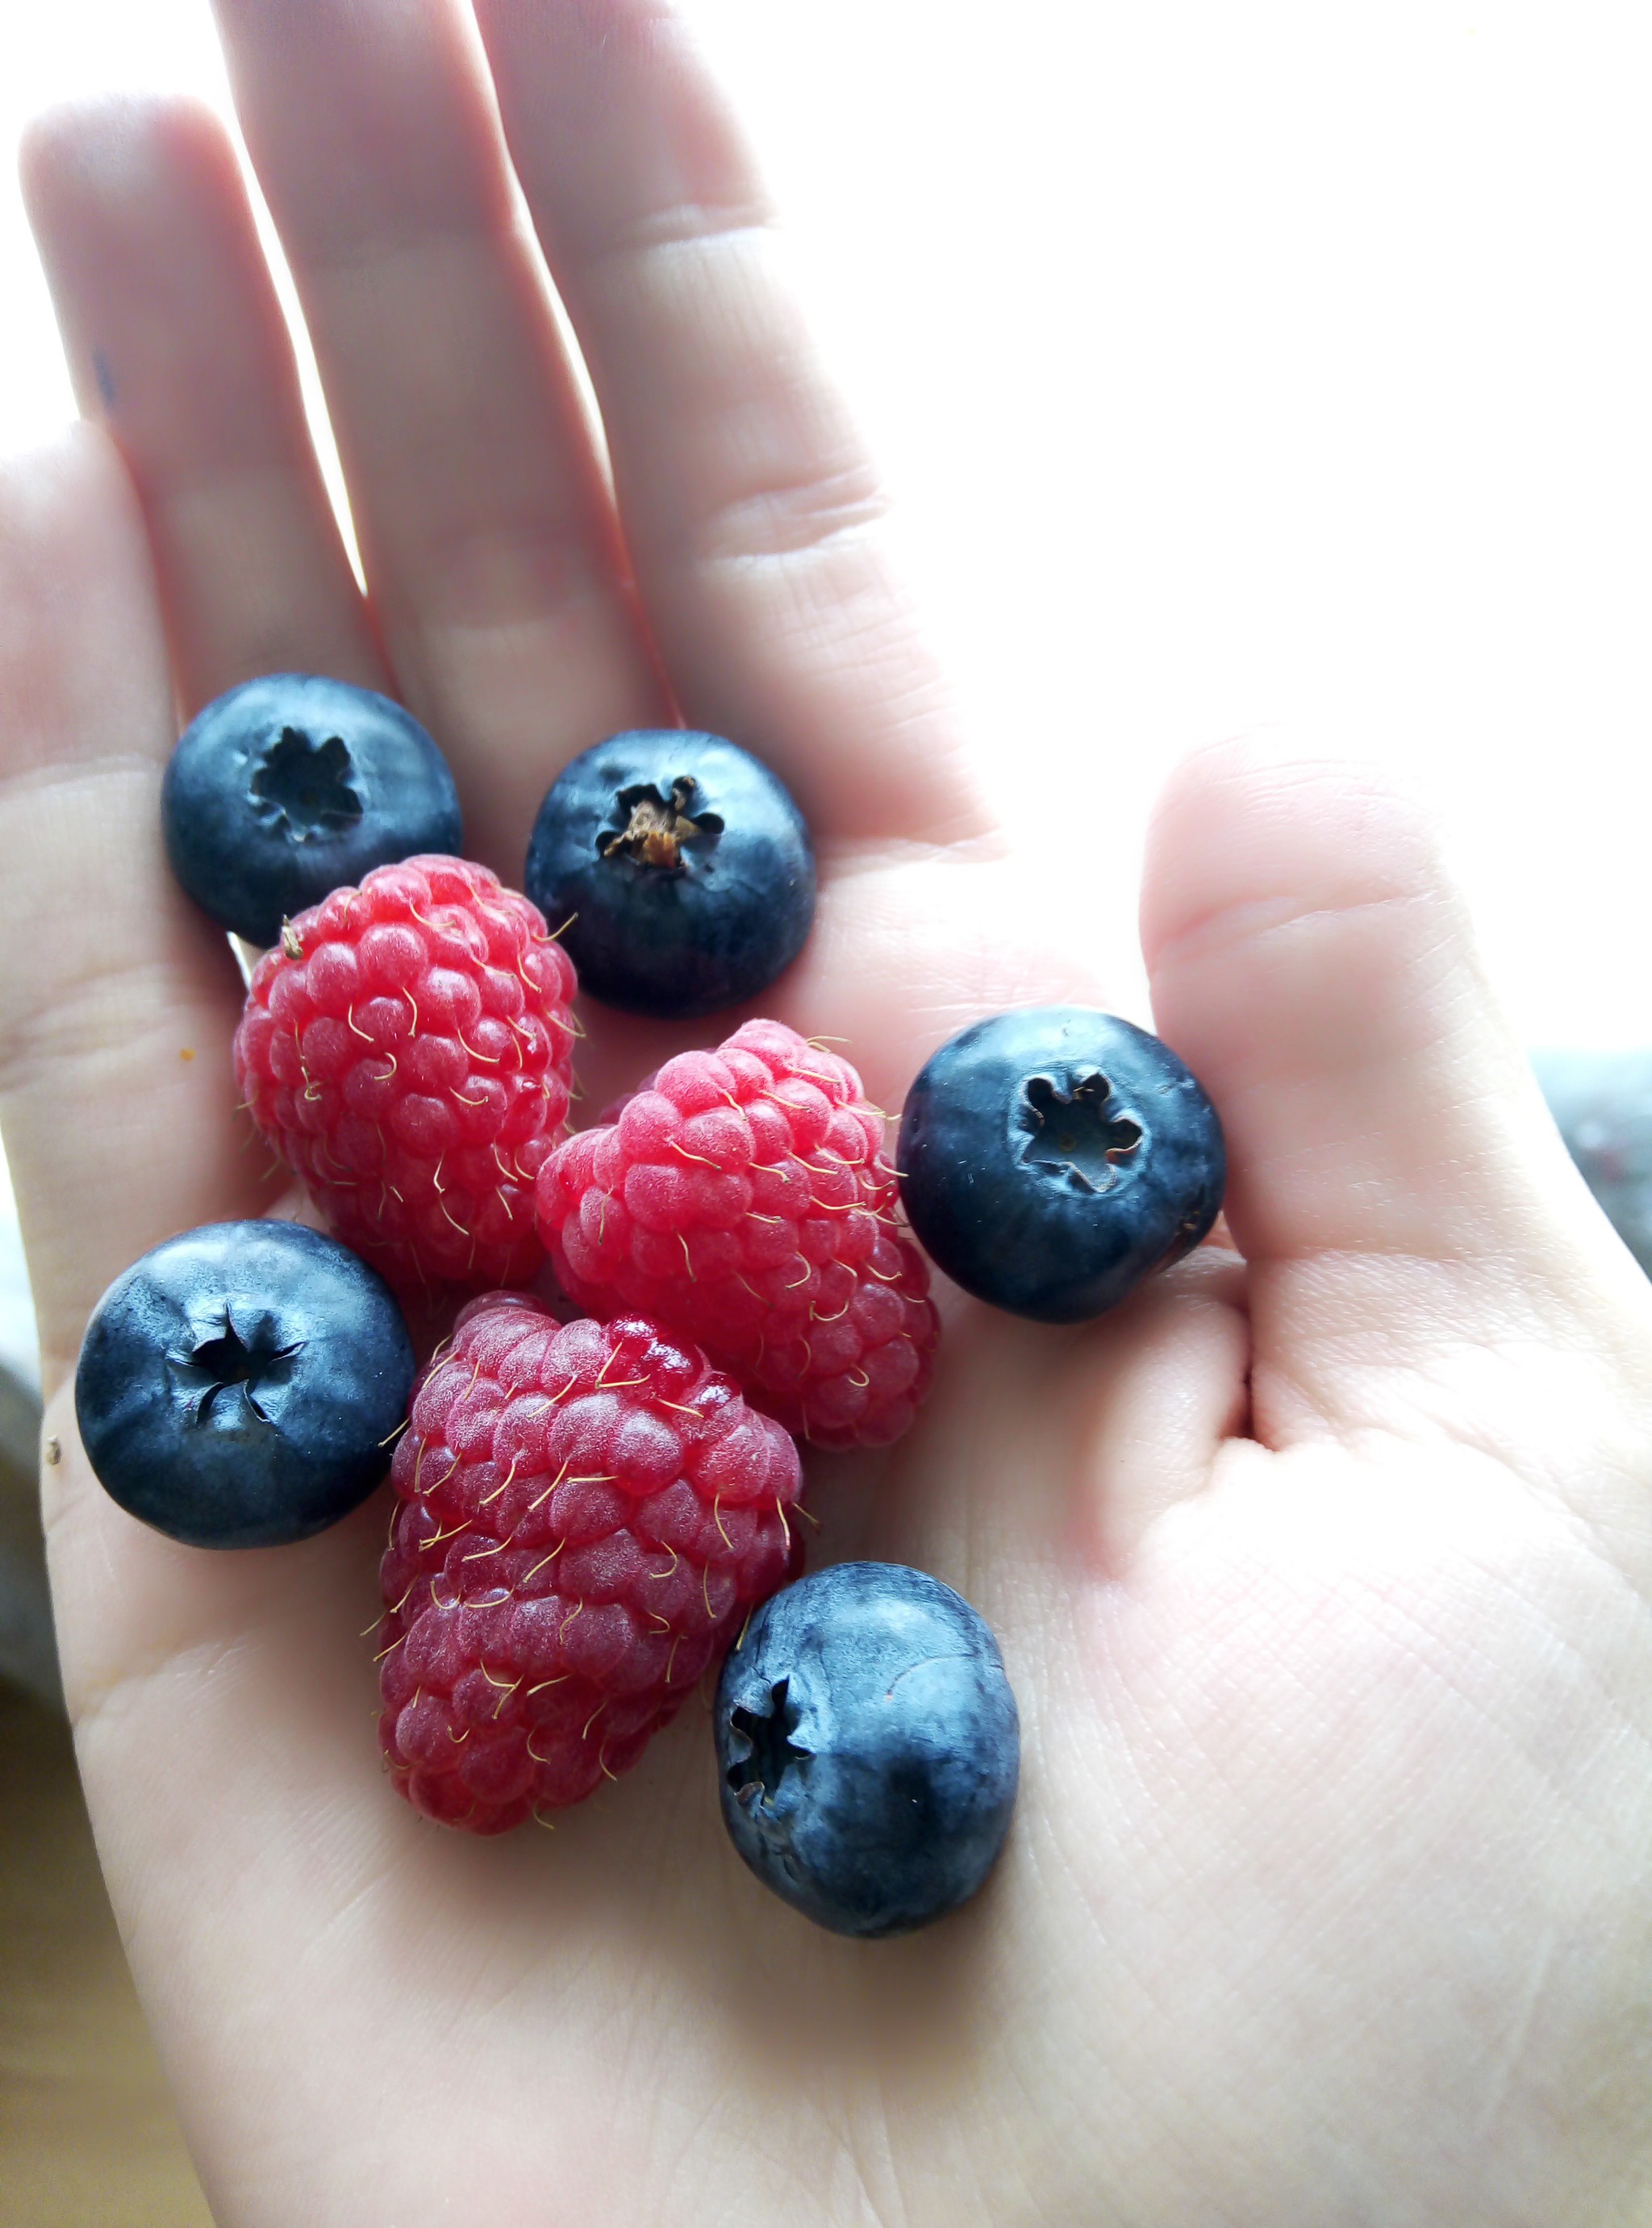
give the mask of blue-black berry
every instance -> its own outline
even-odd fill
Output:
[[[620,733],[572,761],[551,787],[535,819],[523,887],[554,928],[567,921],[563,940],[578,970],[581,989],[615,1008],[663,1018],[696,1017],[741,1003],[771,984],[801,951],[812,924],[816,891],[815,860],[807,827],[788,791],[760,761],[723,738],[692,731],[645,730]]]
[[[906,1100],[899,1143],[900,1191],[913,1233],[944,1272],[972,1295],[1011,1312],[1052,1322],[1086,1320],[1117,1304],[1144,1277],[1181,1258],[1208,1232],[1222,1204],[1226,1160],[1220,1122],[1204,1091],[1180,1060],[1156,1038],[1118,1018],[1083,1008],[1013,1010],[967,1028],[938,1049],[921,1072]]]
[[[403,707],[380,694],[324,676],[287,673],[263,676],[233,688],[198,713],[175,749],[163,785],[162,817],[169,861],[182,887],[215,920],[263,947],[276,943],[284,920],[320,903],[334,888],[358,883],[371,868],[423,854],[458,855],[464,849],[461,816],[451,773],[428,733]]]
[[[714,1715],[724,1817],[735,1847],[759,1879],[820,1925],[847,1935],[876,1937],[909,1931],[952,1911],[982,1886],[1008,1832],[1019,1775],[1019,1717],[997,1645],[983,1618],[950,1587],[908,1566],[866,1561],[828,1567],[777,1593],[756,1610],[722,1673]]]
[[[1540,1085],[1572,1157],[1602,1208],[1642,1269],[1652,1276],[1652,1053],[1644,1048],[1591,1051],[1573,1048],[1536,1053],[1531,1056]]]
[[[247,1547],[296,1541],[341,1519],[365,1498],[388,1469],[388,1442],[405,1417],[414,1373],[413,1352],[397,1304],[378,1274],[332,1239],[291,1222],[251,1220],[202,1226],[160,1244],[124,1272],[98,1302],[83,1342],[74,1386],[78,1424],[91,1465],[109,1494],[128,1512],[173,1538],[202,1547]]]

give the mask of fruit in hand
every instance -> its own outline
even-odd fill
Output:
[[[895,1177],[883,1156],[884,1117],[867,1102],[850,1064],[772,1021],[747,1022],[714,1052],[688,1053],[670,1060],[621,1107],[615,1123],[568,1138],[547,1161],[537,1184],[540,1225],[564,1291],[599,1318],[636,1310],[695,1341],[786,1428],[826,1446],[891,1443],[909,1426],[929,1383],[938,1330],[924,1262],[895,1222]]]
[[[254,970],[234,1047],[236,1078],[259,1130],[306,1183],[332,1230],[405,1292],[529,1282],[543,1258],[532,1218],[534,1179],[566,1121],[571,1080],[573,966],[535,908],[482,867],[452,858],[423,857],[379,868],[291,921]]]
[[[88,1323],[74,1381],[77,1421],[88,1458],[105,1489],[130,1514],[178,1540],[202,1547],[254,1547],[300,1540],[352,1511],[383,1477],[415,1373],[413,1353],[398,1306],[381,1277],[334,1240],[290,1221],[251,1220],[202,1226],[163,1242],[122,1274],[101,1297]]]
[[[854,1562],[824,1569],[784,1590],[759,1609],[722,1672],[714,1716],[724,1817],[736,1849],[762,1881],[819,1924],[846,1935],[880,1937],[911,1930],[951,1911],[978,1891],[1008,1831],[1019,1773],[1019,1717],[996,1641],[980,1616],[948,1586],[906,1565]]]
[[[971,1025],[941,1047],[922,1069],[906,1100],[898,1144],[900,1194],[913,1232],[939,1268],[973,1296],[1014,1313],[1057,1323],[1088,1319],[1117,1304],[1146,1275],[1178,1259],[1207,1234],[1222,1204],[1226,1159],[1218,1116],[1195,1079],[1164,1043],[1126,1021],[1092,1009],[1066,1007],[1018,1009]]]
[[[807,940],[816,901],[815,863],[808,830],[788,791],[760,761],[721,737],[685,730],[641,730],[618,733],[574,759],[551,786],[537,816],[528,856],[524,887],[553,924],[562,924],[584,989],[608,1004],[656,1017],[691,1018],[733,1006],[762,991],[790,965]]]
[[[162,785],[162,820],[170,864],[188,893],[221,925],[263,947],[277,942],[283,920],[319,903],[336,887],[358,882],[370,868],[422,853],[458,854],[463,848],[460,812],[452,776],[432,739],[405,708],[378,693],[324,676],[283,672],[252,680],[220,696],[196,715],[176,746]]]
[[[562,1324],[523,1295],[493,1294],[462,1312],[450,1350],[422,1378],[393,1469],[400,1506],[382,1568],[381,1738],[397,1786],[421,1813],[477,1833],[501,1833],[536,1809],[575,1803],[628,1767],[736,1636],[749,1610],[796,1572],[801,1549],[790,1514],[801,1486],[796,1445],[695,1352],[638,1320]]]

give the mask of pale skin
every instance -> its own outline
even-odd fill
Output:
[[[923,1937],[861,1945],[820,1935],[755,1885],[722,1839],[705,1713],[693,1704],[631,1775],[546,1832],[479,1843],[416,1821],[377,1770],[369,1641],[385,1503],[298,1548],[214,1557],[147,1533],[102,1495],[80,1455],[68,1386],[86,1313],[112,1276],[169,1232],[285,1205],[236,1113],[227,1053],[240,988],[227,946],[167,880],[155,796],[178,716],[252,672],[299,666],[394,687],[437,732],[458,771],[473,852],[515,879],[531,812],[554,765],[604,732],[682,715],[759,746],[794,787],[820,836],[825,891],[815,942],[772,1005],[804,1031],[842,1038],[884,1104],[964,1020],[1014,1002],[1108,998],[1110,957],[1053,915],[1048,858],[1018,862],[980,799],[953,710],[886,559],[879,490],[783,292],[765,202],[675,24],[646,0],[484,0],[485,61],[445,0],[307,0],[221,1],[246,133],[295,272],[343,454],[371,595],[359,597],[308,448],[289,355],[226,144],[208,117],[169,101],[55,116],[32,136],[24,175],[89,422],[0,477],[0,1102],[40,1312],[50,1440],[45,1503],[66,1681],[109,1887],[204,2184],[223,2222],[792,2224],[1088,2228],[1589,2228],[1652,2218],[1652,1296],[1572,1175],[1489,994],[1422,819],[1378,774],[1277,742],[1211,748],[1175,774],[1150,836],[1142,925],[1156,1025],[1207,1083],[1228,1130],[1233,1254],[1210,1247],[1097,1326],[1057,1332],[951,1303],[939,1381],[921,1425],[890,1458],[811,1465],[823,1552],[912,1560],[960,1587],[996,1625],[1024,1714],[1023,1796],[1002,1866],[976,1905]],[[615,514],[546,306],[543,250],[589,362],[614,464]],[[588,1015],[592,1102],[686,1040]],[[486,68],[541,246],[511,230]]]

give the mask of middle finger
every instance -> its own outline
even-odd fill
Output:
[[[467,846],[516,880],[534,810],[554,771],[573,752],[618,727],[665,718],[668,708],[625,578],[617,526],[537,258],[514,218],[506,167],[471,31],[445,0],[412,0],[367,17],[345,0],[309,0],[299,35],[286,0],[216,0],[247,143],[291,261],[337,438],[368,586],[400,690],[451,753],[467,808]]]

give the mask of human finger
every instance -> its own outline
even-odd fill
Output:
[[[400,691],[454,761],[473,852],[517,880],[534,810],[566,758],[620,727],[658,721],[667,708],[627,584],[612,511],[537,257],[514,222],[506,165],[469,23],[451,0],[311,0],[298,36],[285,0],[219,0],[218,14],[244,134],[293,272],[336,432],[372,602]]]
[[[175,732],[160,609],[139,509],[118,458],[102,432],[87,426],[0,471],[0,839],[8,864],[0,881],[0,1114],[27,1246],[48,1390],[72,1367],[87,1313],[112,1276],[162,1236],[208,1220],[256,1212],[272,1197],[268,1162],[237,1126],[228,1048],[240,1003],[240,980],[226,938],[197,914],[172,882],[161,847],[157,793]]]
[[[555,281],[589,364],[606,433],[628,549],[674,691],[690,720],[733,735],[771,760],[798,796],[813,826],[830,838],[944,842],[981,835],[989,819],[964,752],[956,712],[889,560],[881,481],[821,366],[785,278],[771,207],[722,97],[693,54],[682,22],[657,1],[483,0],[478,11],[510,151]]]
[[[381,688],[386,672],[331,509],[307,428],[294,358],[231,144],[219,120],[200,103],[169,97],[102,99],[65,106],[36,120],[24,138],[22,184],[81,408],[112,432],[143,504],[184,715],[231,686],[261,672],[310,669]]]
[[[1246,1263],[1255,1350],[1252,1395],[1258,1436],[1271,1443],[1361,1423],[1400,1421],[1394,1373],[1408,1375],[1407,1414],[1453,1407],[1440,1379],[1481,1361],[1495,1384],[1501,1366],[1567,1324],[1586,1342],[1606,1318],[1596,1296],[1608,1291],[1644,1328],[1648,1294],[1572,1170],[1516,1041],[1488,986],[1463,904],[1444,872],[1428,822],[1414,803],[1377,771],[1267,739],[1226,744],[1192,758],[1174,778],[1149,836],[1142,924],[1157,1026],[1212,1092],[1229,1139],[1228,1222]]]

